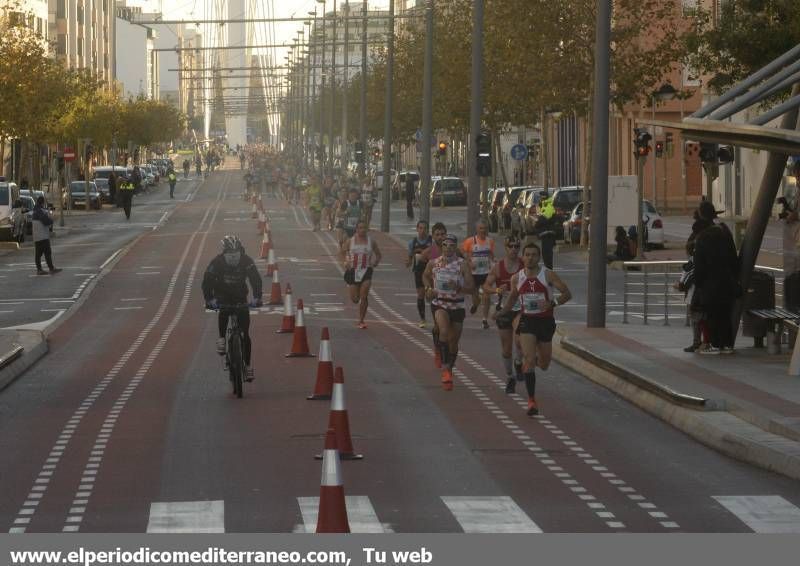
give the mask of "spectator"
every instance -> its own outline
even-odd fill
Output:
[[[413,206],[415,195],[415,187],[414,180],[411,174],[407,173],[405,177],[405,195],[407,207],[407,218],[410,222],[414,220],[414,211]]]
[[[109,199],[112,203],[116,203],[116,184],[117,178],[113,171],[109,175],[108,181],[109,195]]]
[[[689,316],[693,332],[693,340],[692,344],[683,350],[688,353],[695,352],[700,353],[710,348],[710,338],[704,312],[699,300],[699,293],[695,293],[694,274],[694,263],[693,259],[694,251],[694,241],[690,238],[690,242],[687,242],[686,251],[689,258],[687,262],[683,267],[683,271],[678,282],[675,283],[675,288],[684,293],[685,301],[689,312]]]
[[[615,238],[616,246],[614,254],[608,255],[608,261],[631,261],[635,256],[634,247],[623,226],[617,226],[615,230]]]
[[[35,249],[35,262],[38,275],[45,275],[48,273],[42,269],[41,260],[42,255],[44,255],[50,274],[55,274],[61,271],[61,269],[55,268],[52,259],[52,250],[50,240],[50,227],[54,224],[48,210],[45,207],[45,200],[43,196],[38,196],[32,215],[33,224],[32,226]]]
[[[711,347],[699,353],[708,354],[728,354],[733,353],[734,338],[731,314],[734,303],[740,292],[738,280],[738,257],[732,234],[726,225],[716,220],[720,211],[716,211],[710,202],[704,201],[698,206],[696,226],[699,230],[693,231],[695,248],[693,256],[696,294],[700,293],[698,299],[706,318],[710,335]]]

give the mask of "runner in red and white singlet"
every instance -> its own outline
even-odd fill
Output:
[[[344,279],[347,284],[350,297],[353,303],[359,304],[359,317],[358,328],[366,329],[365,317],[368,307],[368,298],[374,268],[380,263],[382,256],[377,244],[367,233],[366,223],[361,219],[357,224],[355,235],[344,242],[340,252],[340,258],[344,260],[345,268]]]

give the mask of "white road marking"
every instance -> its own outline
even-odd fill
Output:
[[[163,503],[159,502],[151,503],[149,519],[146,533],[224,533],[224,500],[208,501],[170,502]]]
[[[114,307],[114,310],[139,310],[144,308],[141,306],[131,306],[129,307]]]
[[[453,497],[440,497],[455,518],[465,533],[539,533],[543,532],[509,496],[490,497],[474,497],[452,496]]]
[[[148,299],[144,298],[124,298],[120,300],[124,301],[122,302],[139,301],[144,301]]]
[[[772,496],[713,496],[713,498],[743,522],[756,533],[800,533],[800,509],[796,506],[782,497],[774,495]]]
[[[122,251],[122,247],[120,249],[116,251],[105,261],[100,265],[99,270],[102,270]]]
[[[379,520],[371,503],[368,496],[345,496],[345,501],[350,529],[352,533],[382,533],[389,532]],[[315,533],[317,524],[319,503],[319,497],[297,497],[306,533]]]
[[[147,271],[145,272],[137,272],[136,275],[155,275],[160,274],[160,272],[154,271]]]

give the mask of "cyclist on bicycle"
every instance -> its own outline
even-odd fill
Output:
[[[226,351],[226,341],[225,337],[229,314],[237,315],[238,324],[244,335],[244,357],[248,382],[253,380],[253,372],[251,365],[251,340],[249,335],[250,317],[249,306],[258,307],[262,306],[262,279],[252,258],[245,254],[242,244],[237,235],[226,235],[222,241],[222,252],[211,261],[205,272],[202,285],[206,308],[219,311],[218,321],[219,337],[217,341],[217,352],[223,356]],[[248,280],[252,289],[253,300],[248,306]],[[234,305],[242,305],[234,309],[220,307],[227,307]]]

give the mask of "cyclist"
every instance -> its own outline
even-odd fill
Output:
[[[244,358],[246,369],[246,380],[253,381],[253,371],[251,365],[251,340],[249,335],[250,317],[249,306],[259,307],[263,304],[261,299],[262,291],[262,280],[254,261],[245,252],[243,246],[237,235],[226,235],[222,241],[222,253],[213,258],[205,271],[202,286],[206,307],[213,310],[219,309],[218,323],[219,337],[217,341],[217,352],[224,356],[226,349],[225,337],[229,315],[234,314],[244,335]],[[252,290],[253,301],[247,307],[248,281]],[[236,309],[220,308],[220,305],[244,305]]]

